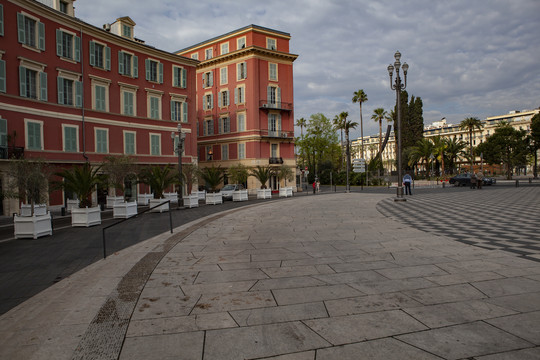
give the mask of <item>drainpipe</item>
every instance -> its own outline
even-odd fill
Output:
[[[83,30],[80,26],[81,43],[80,52],[81,70],[82,92],[81,96],[82,96],[81,108],[82,112],[81,111],[82,119],[82,153],[84,158],[86,162],[89,162],[89,158],[86,154],[85,123],[85,106],[84,97],[85,93],[84,91],[85,87],[84,72],[84,64],[83,47],[84,49],[83,42]]]

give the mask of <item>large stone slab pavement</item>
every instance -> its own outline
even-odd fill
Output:
[[[540,263],[522,258],[503,251],[484,249],[418,230],[381,215],[375,206],[388,195],[354,193],[295,198],[286,201],[255,205],[178,228],[172,236],[166,233],[118,253],[71,276],[10,311],[0,318],[0,359],[262,359],[299,360],[344,359],[540,359]]]

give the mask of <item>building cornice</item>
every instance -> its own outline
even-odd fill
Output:
[[[294,62],[298,57],[298,55],[272,50],[257,46],[251,46],[244,49],[238,50],[206,60],[202,61],[198,64],[197,69],[203,69],[209,67],[213,67],[219,64],[232,61],[237,60],[241,58],[256,57],[272,58],[278,60],[288,62]]]

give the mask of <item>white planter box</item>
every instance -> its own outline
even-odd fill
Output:
[[[191,194],[196,194],[198,195],[198,199],[204,201],[206,197],[206,191],[204,190],[202,191],[191,192],[193,193]]]
[[[121,203],[124,202],[124,197],[122,196],[107,196],[106,199],[106,207],[109,208],[113,208],[115,204]]]
[[[163,195],[166,200],[170,200],[172,204],[173,203],[178,203],[178,194],[176,193],[164,193]]]
[[[198,207],[199,205],[199,198],[198,194],[193,194],[193,193],[190,195],[188,195],[183,198],[184,204],[184,206],[189,208]]]
[[[137,215],[137,204],[134,200],[134,202],[126,202],[118,204],[115,204],[113,210],[113,217],[116,218],[128,218]]]
[[[36,216],[22,216],[14,215],[14,235],[16,239],[23,238],[31,238],[36,239],[41,236],[52,235],[52,228],[50,212],[48,212],[44,215]]]
[[[246,190],[237,190],[233,192],[233,201],[247,201],[248,199],[248,191]]]
[[[222,194],[218,192],[219,193],[207,193],[205,199],[206,204],[216,205],[217,204],[222,204],[223,202]]]
[[[292,197],[293,195],[292,187],[283,187],[279,189],[279,197]]]
[[[156,206],[159,206],[151,210],[149,211],[152,212],[157,212],[161,213],[165,211],[169,211],[169,203],[164,203],[168,200],[163,198],[161,199],[150,199],[149,203],[149,207],[151,208]],[[162,204],[163,203],[162,207],[157,205]]]
[[[34,215],[39,216],[46,215],[47,213],[47,208],[46,204],[35,204],[34,207]],[[32,216],[31,211],[31,204],[22,204],[21,207],[20,212],[20,216]]]
[[[272,190],[270,189],[257,189],[257,199],[271,199],[272,197]]]
[[[74,199],[68,199],[67,202],[67,212],[71,212],[73,208],[78,208],[79,206],[79,201],[78,199],[72,200]]]
[[[148,205],[149,201],[153,198],[153,194],[138,194],[137,199],[137,203],[140,205]]]
[[[293,187],[287,187],[286,189],[287,193],[287,197],[292,197],[293,195]]]
[[[100,207],[94,207],[90,208],[86,207],[87,208],[72,208],[72,227],[87,227],[101,224],[101,216]]]

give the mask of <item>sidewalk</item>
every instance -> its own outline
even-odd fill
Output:
[[[415,229],[381,215],[376,209],[376,204],[390,197],[385,194],[339,194],[299,197],[286,201],[262,203],[210,216],[175,229],[173,236],[167,232],[102,260],[63,280],[0,317],[0,359],[203,359],[277,359],[282,360],[361,359],[539,359],[540,352],[540,263],[520,258],[503,251],[483,249]]]

